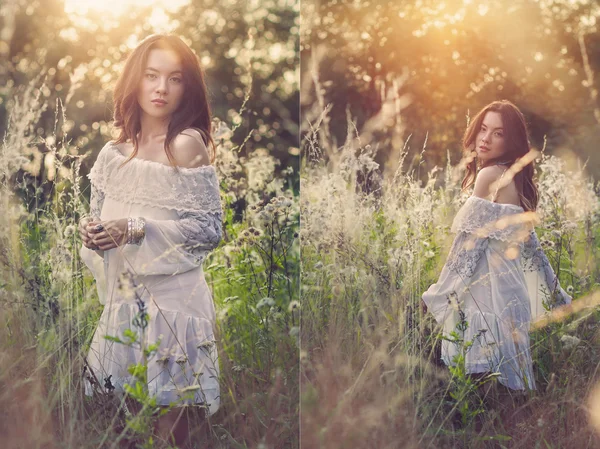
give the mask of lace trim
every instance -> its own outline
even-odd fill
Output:
[[[512,241],[516,239],[519,232],[523,232],[525,224],[519,220],[518,215],[524,212],[522,207],[510,204],[506,204],[496,203],[479,197],[471,196],[459,210],[452,223],[451,230],[454,234],[462,232],[470,233],[482,238],[488,237],[503,241]]]
[[[463,277],[472,277],[476,269],[477,264],[489,243],[488,239],[482,238],[475,238],[466,233],[461,232],[454,241],[447,259],[446,265],[450,271],[453,271]]]
[[[126,159],[110,141],[103,148],[100,152],[97,159],[88,176],[93,185],[106,196],[118,201],[168,209],[180,212],[219,212],[221,208],[219,184],[214,166],[210,165],[193,168],[178,167],[177,169],[157,162],[134,158],[122,167],[118,168]]]

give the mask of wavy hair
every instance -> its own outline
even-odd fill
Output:
[[[134,146],[133,152],[123,164],[127,163],[138,154],[138,134],[141,129],[141,109],[137,100],[137,93],[147,62],[149,53],[153,49],[159,49],[170,50],[177,54],[180,59],[182,67],[182,79],[185,92],[178,108],[172,115],[168,128],[164,146],[167,157],[173,166],[177,166],[170,148],[173,139],[182,131],[188,128],[195,128],[199,130],[205,144],[211,151],[211,163],[215,158],[215,145],[211,135],[211,112],[207,97],[207,89],[203,72],[198,58],[191,49],[179,37],[171,35],[155,34],[147,37],[133,50],[126,60],[124,69],[116,83],[113,96],[114,116],[114,126],[119,128],[119,135],[115,143],[124,143],[131,139]]]
[[[474,184],[478,170],[477,157],[472,157],[477,143],[476,140],[487,112],[491,111],[500,113],[502,119],[505,145],[505,153],[500,157],[490,161],[485,165],[491,165],[500,162],[511,167],[518,161],[530,152],[529,134],[524,116],[515,104],[507,100],[492,102],[479,111],[468,126],[463,137],[463,150],[467,160],[466,173],[461,185],[463,191],[467,189]],[[539,200],[538,190],[533,180],[534,170],[534,159],[520,168],[514,176],[515,185],[518,191],[521,205],[525,211],[535,211]]]

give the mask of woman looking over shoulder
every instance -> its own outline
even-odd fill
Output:
[[[442,344],[442,358],[446,365],[454,365],[456,356],[461,352],[460,344],[474,343],[466,354],[466,368],[468,373],[499,373],[499,382],[512,389],[535,389],[529,342],[530,321],[552,308],[572,301],[561,287],[540,245],[527,212],[535,212],[538,202],[538,192],[533,180],[534,171],[525,119],[517,107],[507,100],[492,102],[477,114],[466,131],[463,142],[468,161],[462,185],[463,191],[474,185],[473,193],[459,210],[450,229],[456,236],[438,282],[429,287],[422,298],[426,307],[442,327],[444,335],[451,339],[451,333],[460,330],[462,343],[445,339]]]
[[[219,184],[214,166],[214,146],[211,136],[211,117],[204,77],[196,56],[186,44],[175,36],[153,35],[143,40],[128,58],[114,91],[114,124],[119,130],[118,140],[109,142],[102,148],[88,176],[91,181],[90,216],[81,220],[80,231],[83,242],[80,254],[96,279],[100,301],[104,308],[87,356],[86,394],[115,392],[121,395],[135,380],[128,370],[130,365],[144,362],[142,350],[103,338],[108,335],[123,339],[125,329],[141,326],[143,331],[136,329],[145,346],[160,342],[157,356],[147,363],[147,388],[162,407],[174,403],[180,407],[157,419],[156,430],[159,436],[178,445],[190,440],[186,404],[208,416],[219,408],[219,367],[214,335],[215,313],[212,296],[204,277],[202,264],[208,253],[219,244],[222,234],[222,215]],[[135,319],[141,310],[147,312],[147,321]],[[126,397],[129,405],[135,409],[136,405]]]

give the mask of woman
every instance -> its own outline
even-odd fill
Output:
[[[456,236],[438,282],[430,287],[422,296],[426,307],[443,327],[442,359],[448,365],[454,365],[456,356],[465,352],[465,366],[468,373],[499,373],[499,382],[512,389],[535,389],[530,350],[529,331],[531,321],[550,308],[571,302],[571,298],[561,287],[539,243],[530,217],[536,209],[538,198],[537,189],[533,181],[533,168],[525,119],[517,107],[507,100],[492,102],[479,112],[466,131],[463,142],[467,155],[475,151],[475,157],[466,165],[467,172],[462,184],[464,190],[475,184],[473,193],[457,213],[451,228]]]
[[[202,263],[208,252],[218,246],[222,232],[222,214],[218,182],[214,166],[210,165],[214,157],[214,144],[211,138],[211,116],[203,73],[192,50],[175,36],[153,35],[141,42],[128,58],[114,91],[114,123],[120,133],[116,141],[107,143],[100,152],[88,176],[91,181],[90,217],[81,220],[80,229],[83,244],[80,254],[96,278],[100,300],[105,306],[87,357],[89,368],[86,384],[86,394],[91,395],[94,388],[122,393],[125,384],[134,382],[127,367],[143,361],[141,350],[103,338],[108,335],[124,339],[124,330],[129,328],[138,333],[146,346],[160,341],[159,353],[148,362],[147,378],[149,391],[163,407],[172,403],[197,405],[211,415],[219,408],[219,369],[214,337],[215,312],[211,295],[203,274]],[[158,420],[158,432],[163,437],[169,435],[183,409],[175,410]],[[144,330],[135,319],[140,307],[147,310],[149,320]],[[184,422],[174,434],[176,444],[187,438]]]

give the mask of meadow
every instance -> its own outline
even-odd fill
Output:
[[[68,137],[69,112],[59,100],[50,105],[42,93],[46,88],[38,77],[31,85],[12,89],[12,103],[0,152],[0,430],[3,448],[74,448],[169,447],[149,433],[155,415],[142,422],[122,413],[119,400],[109,394],[89,398],[83,395],[83,360],[101,312],[93,277],[78,255],[81,243],[77,228],[79,218],[89,213],[89,182],[80,169],[86,164],[89,169],[99,149],[92,144],[78,146]],[[258,447],[298,448],[299,244],[299,199],[293,166],[284,167],[266,148],[240,151],[250,136],[237,126],[215,119],[214,132],[217,145],[216,169],[220,180],[224,213],[224,236],[220,245],[205,262],[204,269],[217,308],[217,343],[221,366],[221,407],[202,429],[192,429],[195,447],[234,448]],[[55,115],[54,132],[40,133],[40,118],[46,110]]]
[[[463,365],[450,370],[440,361],[440,332],[431,316],[423,313],[420,296],[438,277],[452,242],[450,227],[454,215],[470,192],[461,193],[460,184],[464,170],[448,149],[445,165],[424,170],[428,156],[427,140],[416,158],[407,157],[411,142],[404,141],[393,169],[383,170],[378,161],[378,125],[385,122],[385,96],[381,113],[360,126],[347,108],[347,138],[339,144],[330,136],[328,106],[307,125],[302,145],[304,157],[301,171],[302,265],[301,431],[303,447],[318,448],[600,448],[598,430],[600,346],[599,267],[600,208],[599,187],[582,160],[574,159],[568,162],[542,148],[536,163],[536,180],[540,194],[536,232],[562,286],[575,298],[571,312],[552,313],[532,326],[531,341],[537,390],[524,393],[510,392],[491,377],[482,381],[465,374]],[[325,106],[318,76],[313,74],[318,100]]]

